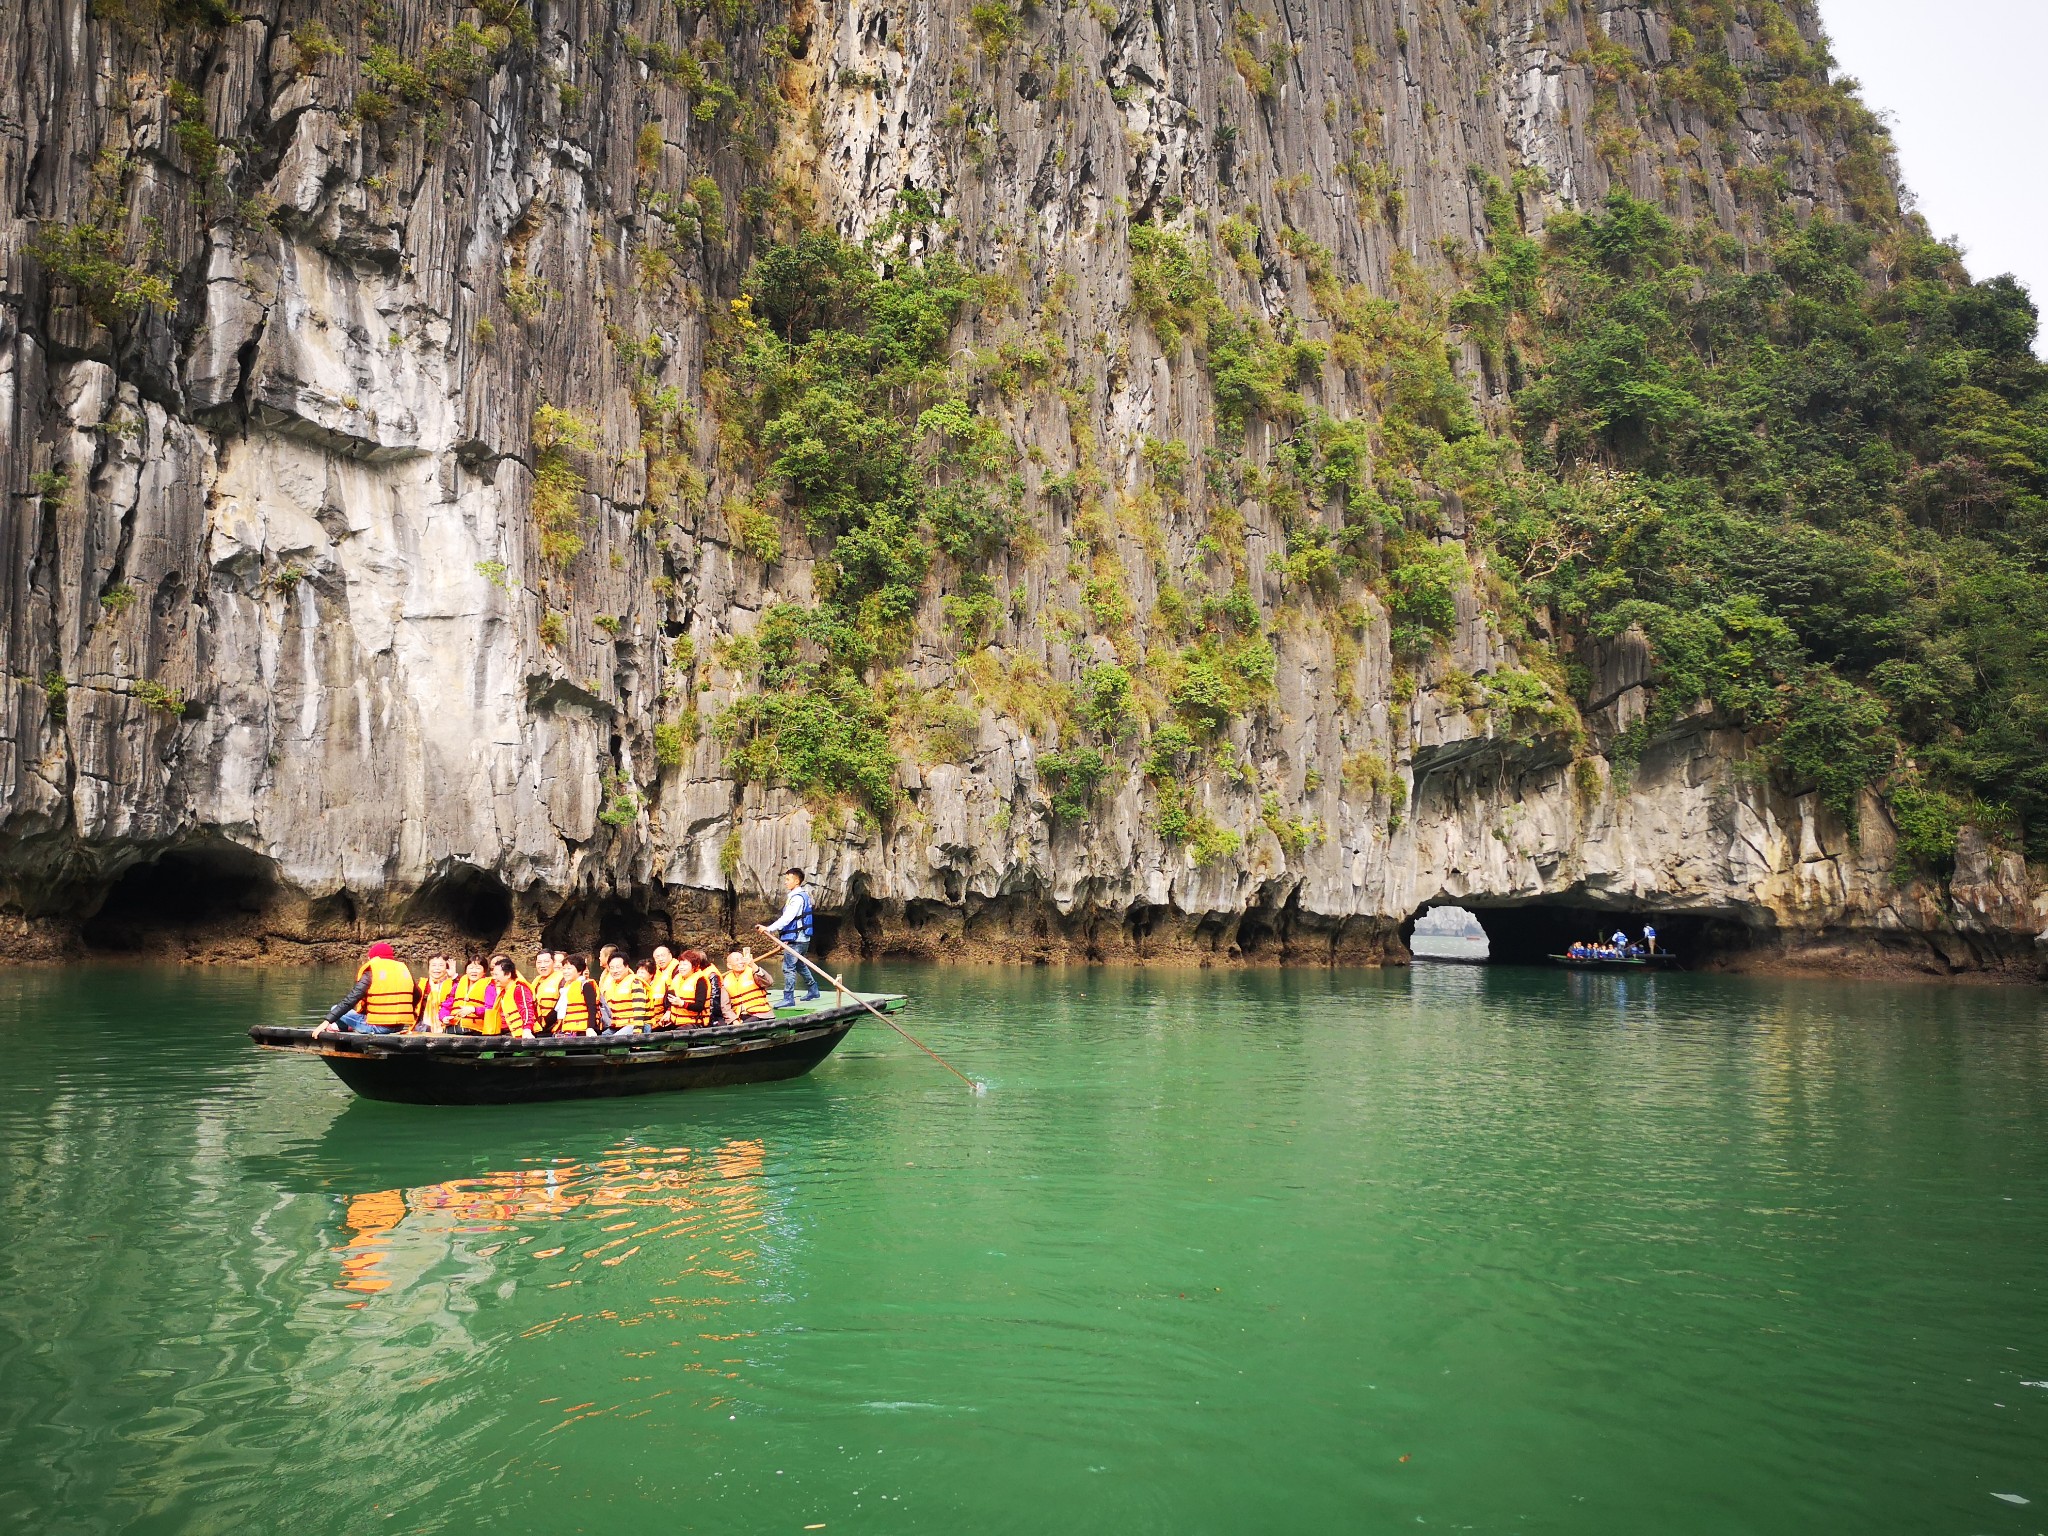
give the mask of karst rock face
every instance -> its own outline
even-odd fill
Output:
[[[1512,185],[1528,231],[1621,185],[1744,236],[1726,154],[1775,168],[1794,211],[1845,210],[1838,145],[1797,117],[1746,109],[1728,132],[1640,88],[1601,105],[1605,49],[1653,66],[1669,52],[1676,5],[1578,0],[1095,0],[1028,7],[759,0],[727,10],[651,0],[547,0],[475,10],[441,0],[238,0],[236,10],[172,1],[13,0],[0,18],[0,598],[0,941],[14,954],[62,953],[85,934],[206,951],[327,955],[381,932],[703,934],[755,916],[787,864],[815,870],[825,913],[879,951],[1034,957],[1404,959],[1403,922],[1434,901],[1698,914],[1776,958],[1889,956],[1956,969],[2030,970],[2045,905],[2022,860],[1967,833],[1951,880],[1897,879],[1886,812],[1869,799],[1855,828],[1752,764],[1755,742],[1703,709],[1682,716],[1619,770],[1604,745],[1642,716],[1651,658],[1627,635],[1585,650],[1584,735],[1514,734],[1471,706],[1470,685],[1516,660],[1474,581],[1447,645],[1399,667],[1383,610],[1358,591],[1352,628],[1320,618],[1276,566],[1287,539],[1268,504],[1242,499],[1244,572],[1277,661],[1270,697],[1232,720],[1193,801],[1241,844],[1204,862],[1155,827],[1155,786],[1123,750],[1085,817],[1055,818],[1040,763],[1059,730],[968,684],[968,650],[1060,685],[1133,650],[1061,619],[1084,608],[1076,518],[1107,507],[1093,560],[1115,560],[1134,614],[1151,612],[1161,580],[1203,567],[1213,491],[1120,520],[1148,439],[1218,447],[1217,399],[1186,338],[1163,344],[1132,305],[1132,221],[1242,220],[1254,243],[1217,272],[1230,305],[1326,337],[1301,249],[1373,292],[1449,277],[1456,249],[1483,245],[1485,178]],[[860,241],[909,189],[928,194],[961,261],[1011,280],[1012,300],[969,307],[949,343],[964,363],[1023,336],[1051,345],[1051,363],[1020,385],[969,391],[1020,452],[1022,529],[986,566],[1004,611],[972,641],[944,619],[952,567],[930,574],[899,668],[914,690],[972,712],[943,754],[904,746],[896,810],[880,819],[731,773],[713,721],[746,682],[721,660],[772,603],[814,601],[823,549],[719,440],[713,328],[775,221],[801,218]],[[541,413],[569,412],[588,432],[571,456],[581,550],[546,560],[533,508]],[[1327,357],[1303,392],[1337,419],[1378,410],[1374,389]],[[1458,377],[1489,421],[1506,408],[1499,370],[1453,328]],[[779,517],[783,553],[767,564],[734,533],[742,507]],[[46,259],[51,232],[74,231],[73,267]],[[1728,53],[1760,46],[1739,3]],[[1343,765],[1375,753],[1387,772],[1363,785]],[[1254,455],[1283,428],[1251,416]],[[676,404],[651,427],[650,391]]]

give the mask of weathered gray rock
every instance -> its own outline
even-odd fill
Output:
[[[1249,211],[1261,232],[1250,271],[1219,269],[1228,300],[1329,334],[1282,228],[1329,249],[1338,276],[1385,294],[1397,254],[1443,276],[1446,243],[1481,243],[1481,173],[1541,172],[1526,220],[1601,200],[1613,180],[1739,231],[1724,155],[1782,165],[1798,207],[1842,209],[1832,146],[1801,120],[1753,112],[1730,137],[1687,108],[1618,88],[1630,146],[1598,146],[1591,27],[1651,65],[1670,55],[1668,5],[1295,0],[1238,14],[1223,3],[1041,5],[1000,57],[980,50],[963,1],[770,5],[734,26],[662,5],[542,0],[532,49],[504,42],[476,80],[376,120],[355,7],[249,0],[235,27],[157,25],[149,1],[19,0],[0,17],[0,611],[0,946],[56,952],[77,936],[322,955],[391,927],[470,936],[709,930],[746,918],[786,864],[813,867],[840,929],[895,951],[1063,957],[1403,959],[1402,924],[1430,902],[1574,904],[1711,916],[1773,958],[2032,971],[2048,902],[2020,859],[1971,835],[1948,886],[1897,880],[1884,810],[1866,803],[1858,831],[1748,769],[1755,744],[1712,717],[1685,718],[1623,774],[1597,749],[1642,720],[1649,656],[1638,637],[1590,653],[1592,748],[1513,737],[1466,708],[1461,687],[1517,660],[1471,593],[1449,652],[1400,694],[1383,615],[1365,594],[1357,633],[1292,601],[1269,560],[1286,542],[1271,510],[1245,501],[1246,569],[1279,655],[1278,697],[1229,736],[1248,773],[1194,785],[1199,806],[1246,842],[1210,867],[1158,837],[1141,776],[1113,783],[1085,829],[1054,824],[1036,765],[1050,738],[985,705],[966,761],[905,764],[906,810],[884,829],[729,776],[708,733],[660,769],[651,728],[688,707],[708,721],[738,686],[715,649],[777,600],[810,598],[812,552],[795,528],[772,570],[732,546],[713,418],[703,397],[708,310],[733,296],[755,240],[741,190],[781,186],[852,237],[872,230],[905,186],[936,191],[965,258],[1020,284],[1014,308],[963,320],[960,352],[1045,333],[1068,359],[1051,383],[981,400],[1027,453],[1034,531],[988,573],[1023,600],[992,637],[997,655],[1065,680],[1114,654],[1102,638],[1070,646],[1041,617],[1078,599],[1066,561],[1077,509],[1042,486],[1070,468],[1135,494],[1144,435],[1215,446],[1214,402],[1189,346],[1165,350],[1129,310],[1128,222]],[[136,261],[173,277],[175,304],[111,318],[28,253],[35,231],[102,217],[111,194]],[[550,403],[595,423],[581,555],[562,573],[543,563],[531,514],[534,410]],[[1204,514],[1187,507],[1110,536],[1141,615],[1168,573],[1200,567]],[[715,40],[757,126],[736,134],[628,44]],[[637,369],[699,409],[677,429],[707,482],[701,499],[659,492],[632,386]],[[707,175],[722,189],[726,231],[652,263],[653,206]],[[905,669],[917,688],[972,701],[939,610],[944,576],[934,578]],[[475,10],[398,0],[381,31],[400,59],[418,60]],[[217,169],[178,130],[171,80],[197,82]],[[1330,364],[1316,395],[1337,417],[1371,411],[1370,390]],[[1348,787],[1346,754],[1380,753],[1400,789]],[[1228,52],[1247,35],[1272,72],[1271,95],[1253,95]],[[1397,216],[1340,168],[1362,155],[1403,195]],[[1483,410],[1502,403],[1469,344],[1465,370]],[[1308,834],[1284,839],[1261,816],[1269,794]],[[294,41],[319,18],[343,46],[335,56]]]

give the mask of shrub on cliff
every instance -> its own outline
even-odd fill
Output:
[[[1016,484],[1001,478],[1015,454],[1006,434],[977,411],[947,368],[946,344],[961,311],[980,285],[948,252],[929,249],[931,211],[923,199],[907,194],[893,217],[863,246],[817,229],[763,247],[718,329],[713,397],[718,402],[728,456],[786,502],[828,552],[818,572],[819,605],[809,612],[785,605],[769,611],[753,649],[749,693],[720,716],[716,728],[739,777],[784,783],[814,798],[847,797],[872,816],[885,815],[896,803],[890,714],[876,700],[869,672],[905,647],[934,564],[983,560],[1008,541]],[[910,235],[928,248],[912,256]]]

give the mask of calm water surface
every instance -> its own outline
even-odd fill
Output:
[[[1120,1532],[2039,1532],[2048,1529],[2048,1030],[2040,992],[1427,968],[1407,973],[1264,975],[870,969],[860,979],[916,992],[915,1027],[993,1090],[978,1101],[877,1025],[801,1082],[604,1104],[434,1111],[353,1101],[316,1061],[255,1051],[240,1031],[326,1003],[336,976],[152,970],[0,974],[0,1529],[81,1532]]]

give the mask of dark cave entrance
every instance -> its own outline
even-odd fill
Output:
[[[1487,937],[1484,963],[1499,965],[1546,965],[1574,941],[1603,939],[1619,929],[1638,942],[1645,924],[1657,929],[1659,951],[1672,954],[1685,969],[1705,969],[1724,956],[1749,947],[1753,936],[1739,921],[1716,915],[1665,911],[1650,907],[1595,906],[1567,900],[1491,905],[1480,899],[1437,902],[1413,915],[1403,926],[1402,939],[1413,948],[1418,918],[1437,907],[1461,907],[1475,918]]]
[[[874,957],[881,949],[885,916],[881,903],[873,896],[866,874],[856,872],[850,879],[845,899],[837,912],[829,915],[820,907],[814,914],[814,941],[810,953],[823,965],[836,952],[845,960]],[[765,953],[772,947],[755,934],[757,953]],[[812,886],[815,901],[818,887]]]
[[[594,963],[599,950],[610,944],[635,962],[648,957],[656,944],[674,944],[670,914],[664,909],[631,897],[610,895],[571,897],[542,928],[542,944],[553,950],[582,954]]]
[[[105,951],[137,953],[168,944],[246,933],[256,927],[278,893],[275,867],[269,859],[229,844],[172,848],[149,862],[133,865],[116,880],[93,915],[82,924],[79,937],[88,948]]]
[[[497,943],[513,921],[513,899],[502,879],[473,865],[456,864],[426,881],[406,904],[406,924],[444,930],[465,945],[487,950]]]

